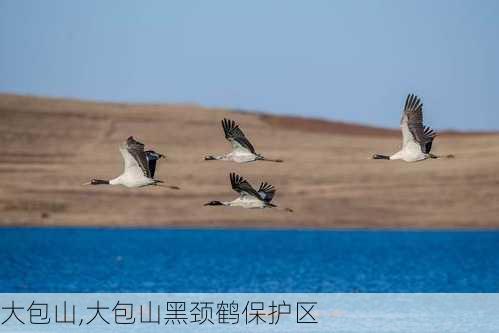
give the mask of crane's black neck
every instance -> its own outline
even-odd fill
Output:
[[[92,178],[91,185],[109,185],[109,180],[93,179]]]
[[[374,154],[372,158],[375,159],[384,159],[389,160],[390,158],[389,156],[377,154]]]
[[[224,204],[220,201],[212,201],[210,202],[205,204],[205,206],[223,206]]]

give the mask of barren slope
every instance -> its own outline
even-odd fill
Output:
[[[1,225],[35,225],[220,227],[322,227],[326,228],[387,227],[417,228],[472,227],[499,227],[499,134],[442,134],[435,142],[435,153],[455,153],[456,159],[433,160],[410,164],[402,162],[375,161],[368,159],[373,152],[390,153],[398,148],[401,140],[397,131],[307,119],[238,113],[192,106],[169,106],[106,104],[5,95],[0,95],[0,221]],[[113,178],[122,171],[122,161],[117,146],[131,134],[150,147],[169,156],[160,166],[157,178],[182,187],[180,191],[152,187],[132,190],[118,187],[94,186],[80,186],[91,178]],[[237,195],[230,189],[228,177],[230,171],[238,172],[256,186],[262,180],[267,180],[278,188],[275,200],[277,205],[294,208],[295,213],[272,210],[246,210],[233,208],[203,207],[203,203],[212,200],[229,200]],[[237,120],[258,151],[268,157],[285,159],[285,164],[260,162],[241,165],[227,162],[203,161],[203,155],[229,151],[219,122],[225,116]],[[398,114],[394,112],[394,121],[398,120]]]

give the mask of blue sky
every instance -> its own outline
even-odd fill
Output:
[[[409,91],[420,94],[424,101],[426,122],[436,128],[499,130],[499,1],[445,1],[332,1],[220,0],[138,1],[65,0],[53,1],[0,0],[0,91],[110,101],[190,103],[317,117],[392,127],[397,127],[404,98]]]

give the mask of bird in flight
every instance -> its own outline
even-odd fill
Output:
[[[371,157],[374,159],[399,160],[403,160],[407,162],[412,162],[424,160],[430,158],[437,158],[441,157],[431,153],[432,143],[437,134],[434,130],[427,126],[423,126],[423,105],[419,97],[413,94],[409,94],[406,99],[400,125],[402,133],[402,148],[396,153],[390,156],[375,154]],[[445,157],[453,157],[452,155],[448,155]]]
[[[226,138],[232,146],[232,152],[219,156],[210,155],[205,157],[205,160],[216,160],[233,161],[239,163],[243,163],[257,161],[284,162],[280,159],[268,159],[257,153],[251,143],[246,137],[243,132],[235,121],[223,118],[222,125],[224,132]]]
[[[253,188],[246,179],[234,173],[230,173],[230,181],[233,190],[239,193],[239,197],[231,201],[212,201],[205,204],[205,206],[226,206],[248,208],[254,209],[271,208],[278,208],[276,205],[271,203],[276,191],[275,187],[266,182],[261,183],[258,191]],[[285,211],[292,212],[293,210],[289,208],[284,208]]]
[[[124,170],[121,175],[113,179],[109,180],[94,179],[83,185],[122,185],[129,188],[136,188],[151,185],[162,186],[163,181],[154,179],[157,161],[165,156],[152,150],[144,151],[144,144],[134,139],[131,135],[127,140],[119,149],[122,155],[124,162]],[[179,189],[177,186],[165,186],[174,189]]]

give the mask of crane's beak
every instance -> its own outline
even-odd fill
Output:
[[[166,156],[162,154],[159,154],[159,158],[162,159],[166,159]]]
[[[91,185],[91,182],[88,182],[81,185],[84,185],[82,186]]]

